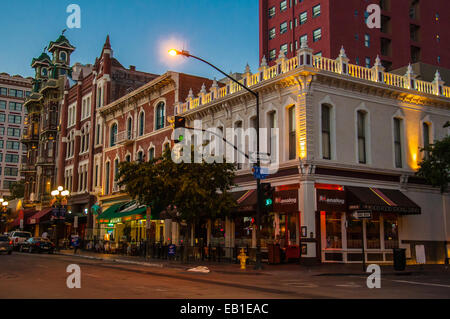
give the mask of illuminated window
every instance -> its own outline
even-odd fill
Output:
[[[281,2],[280,5],[280,12],[282,12],[287,9],[287,0],[285,0]]]
[[[365,45],[366,47],[370,47],[370,35],[366,34],[365,35]]]
[[[287,22],[284,22],[280,24],[280,34],[283,34],[287,32]]]
[[[314,6],[312,10],[313,14],[313,18],[314,17],[320,16],[321,12],[321,6],[320,4],[315,6]]]
[[[274,7],[272,7],[268,9],[268,13],[269,19],[273,17],[274,16],[276,12],[276,8]]]
[[[316,42],[320,40],[322,35],[321,28],[314,30],[313,33],[313,42]]]
[[[276,34],[276,28],[273,28],[269,30],[269,39],[274,39]]]
[[[165,105],[163,102],[159,102],[156,109],[156,130],[163,128],[165,123]]]
[[[286,55],[288,51],[288,47],[287,44],[284,44],[280,46],[280,51],[281,51]]]
[[[276,57],[276,49],[273,49],[269,51],[269,61],[274,60]],[[1,117],[1,113],[0,115]]]
[[[306,34],[304,35],[303,35],[299,38],[300,46],[304,43],[307,43],[308,39],[308,35]]]
[[[303,12],[302,12],[299,17],[300,23],[300,25],[302,25],[306,23],[307,21],[307,11]]]

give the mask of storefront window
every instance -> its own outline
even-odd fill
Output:
[[[326,248],[342,248],[342,240],[341,219],[341,213],[326,213]]]
[[[279,242],[282,246],[284,244],[285,222],[284,217],[280,216],[278,220],[275,218],[275,214],[271,213],[261,217],[261,224],[262,228],[260,233],[261,243],[261,247],[267,247],[267,244],[272,244],[278,239],[280,239]]]
[[[239,217],[235,219],[235,245],[239,247],[251,247],[252,243],[252,217]]]
[[[383,221],[384,231],[384,243],[385,249],[389,249],[398,248],[398,222],[396,218],[394,217],[390,218],[388,217],[384,217],[384,223]]]
[[[215,246],[219,245],[224,246],[225,242],[225,221],[220,219],[216,219],[216,220],[212,222],[211,235],[211,245]]]
[[[373,215],[372,219],[366,221],[366,231],[367,249],[379,249],[381,248],[380,241],[380,219],[378,214],[373,214]]]
[[[352,217],[348,216],[347,221],[347,248],[357,248],[361,249],[362,247],[362,222],[361,220],[353,219]]]
[[[287,228],[288,234],[287,232],[288,243],[286,244],[290,245],[294,245],[296,244],[297,232],[297,215],[295,214],[288,214],[287,217]]]

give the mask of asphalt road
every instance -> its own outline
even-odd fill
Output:
[[[450,298],[450,271],[405,276],[381,275],[381,289],[369,289],[366,284],[367,275],[319,275],[315,272],[289,271],[279,271],[261,274],[233,272],[227,273],[214,272],[208,273],[191,273],[184,269],[162,268],[85,259],[77,257],[41,254],[14,253],[0,256],[0,299],[19,298],[44,299],[67,298],[71,299],[112,298],[191,299],[289,299],[344,298],[410,298],[431,299]],[[69,289],[65,283],[70,274],[65,271],[69,264],[78,264],[81,270],[81,288]]]

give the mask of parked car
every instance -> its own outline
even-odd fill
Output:
[[[26,251],[30,253],[37,252],[41,253],[42,252],[46,252],[50,254],[54,253],[55,247],[55,246],[49,239],[40,237],[31,237],[21,244],[19,248],[21,252]]]
[[[0,235],[0,253],[4,252],[10,254],[11,254],[13,249],[12,241],[8,236],[4,235]]]
[[[17,250],[19,249],[22,243],[23,243],[33,235],[29,232],[23,231],[13,231],[10,233],[10,237],[13,243],[13,248]]]

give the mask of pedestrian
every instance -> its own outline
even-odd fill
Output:
[[[72,239],[72,243],[74,248],[74,254],[76,254],[80,244],[79,237],[78,235],[74,235]]]

